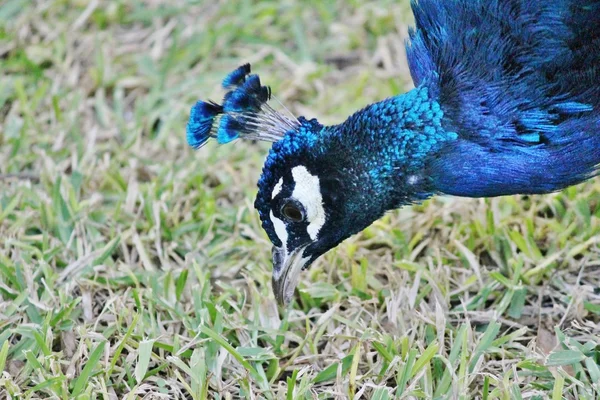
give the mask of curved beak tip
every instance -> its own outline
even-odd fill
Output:
[[[303,257],[303,252],[304,248],[299,248],[288,254],[285,248],[273,247],[272,255],[273,263],[272,285],[274,294],[276,299],[279,304],[285,306],[290,303],[299,280],[300,273],[307,263],[308,259]]]
[[[293,293],[293,289],[290,293],[286,293],[284,286],[286,285],[281,285],[279,281],[278,281],[273,278],[272,283],[273,290],[276,300],[279,305],[286,306],[290,304]]]

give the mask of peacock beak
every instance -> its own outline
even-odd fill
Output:
[[[277,247],[273,247],[272,252],[273,267],[272,284],[274,294],[277,302],[283,305],[289,304],[299,280],[301,272],[308,262],[309,258],[303,256],[305,246],[296,249],[288,254],[285,248]]]

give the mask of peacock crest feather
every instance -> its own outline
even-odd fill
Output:
[[[199,101],[192,107],[186,133],[188,144],[195,149],[202,147],[210,138],[214,138],[221,144],[225,144],[239,138],[275,142],[283,138],[287,132],[298,127],[299,123],[294,117],[290,118],[275,110],[269,103],[272,97],[271,88],[262,85],[259,76],[250,74],[251,70],[250,64],[245,64],[233,71],[223,80],[222,85],[227,91],[221,104],[210,101]]]

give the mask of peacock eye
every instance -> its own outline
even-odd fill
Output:
[[[297,202],[293,200],[287,200],[283,205],[281,209],[281,213],[288,221],[293,222],[299,222],[303,221],[305,217],[305,213],[303,207]]]

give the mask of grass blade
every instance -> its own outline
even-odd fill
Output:
[[[143,340],[139,343],[138,352],[138,361],[135,368],[135,372],[134,372],[137,383],[140,384],[143,380],[147,372],[151,356],[154,343],[154,340]]]
[[[74,398],[78,396],[82,392],[85,387],[86,383],[88,383],[91,377],[95,367],[97,366],[100,359],[104,350],[106,342],[102,340],[95,348],[92,352],[83,369],[81,373],[74,383],[73,388],[70,395]]]

